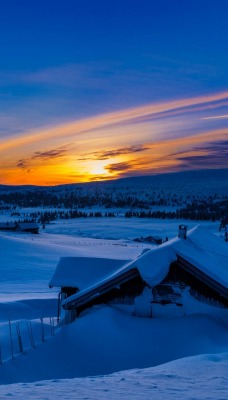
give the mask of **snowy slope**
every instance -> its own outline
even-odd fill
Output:
[[[5,294],[8,298],[20,296],[20,293],[27,293],[31,294],[43,292],[44,293],[51,293],[48,287],[48,284],[53,274],[60,257],[64,257],[81,256],[85,257],[89,255],[96,257],[112,257],[118,259],[128,259],[136,257],[142,252],[146,245],[136,245],[133,243],[125,243],[119,240],[113,241],[102,239],[91,239],[59,234],[49,234],[43,233],[38,235],[26,234],[14,234],[0,233],[0,249],[1,255],[0,272],[1,276],[0,285],[0,300],[3,293],[3,300],[6,300]]]
[[[117,400],[122,399],[147,400],[151,399],[158,400],[191,400],[195,399],[200,400],[223,400],[227,399],[228,387],[227,375],[228,365],[228,353],[211,354],[185,358],[155,367],[146,369],[138,369],[126,371],[122,371],[111,375],[105,376],[70,379],[61,380],[57,379],[32,383],[23,383],[1,386],[0,391],[1,399],[9,399],[7,398],[20,399],[53,400],[60,398],[63,400],[70,400],[73,398],[80,400],[105,400],[110,399]]]
[[[69,378],[108,374],[117,371],[135,368],[143,368],[158,365],[176,359],[199,354],[228,351],[227,334],[227,326],[225,316],[218,314],[217,318],[199,315],[175,318],[171,319],[141,318],[134,317],[123,311],[112,307],[105,306],[92,309],[80,317],[72,324],[63,327],[50,339],[33,350],[27,352],[25,356],[20,356],[9,362],[1,365],[0,383],[29,382],[39,380]]]
[[[1,262],[0,267],[0,341],[3,359],[3,363],[0,367],[0,398],[55,399],[59,397],[63,399],[81,398],[94,399],[110,398],[155,399],[227,399],[228,339],[227,315],[222,309],[206,316],[202,307],[201,314],[169,319],[151,319],[137,318],[130,315],[128,310],[115,307],[96,307],[85,313],[73,324],[59,328],[51,337],[49,326],[45,326],[45,343],[41,341],[40,310],[46,307],[45,316],[56,314],[56,290],[48,288],[48,284],[60,257],[78,256],[83,257],[112,257],[118,259],[137,258],[145,248],[153,248],[144,244],[138,244],[125,239],[134,234],[133,229],[138,233],[141,225],[137,220],[131,222],[130,227],[124,224],[123,228],[115,222],[116,240],[107,240],[111,227],[105,232],[102,220],[100,227],[97,221],[99,239],[94,238],[97,230],[92,226],[87,232],[77,233],[78,226],[72,221],[50,225],[50,231],[36,236],[32,235],[4,233],[0,235]],[[9,313],[14,324],[19,320],[23,336],[25,321],[31,319],[36,347],[25,346],[24,354],[16,354],[13,360],[10,359],[9,333],[8,320]],[[165,232],[171,238],[177,230],[177,221],[157,221],[154,226],[158,227],[153,234],[159,234],[158,230]],[[215,224],[204,224],[209,231],[215,229]]]

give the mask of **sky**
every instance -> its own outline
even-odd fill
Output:
[[[199,169],[228,168],[228,26],[227,22],[228,4],[227,0],[158,0],[63,0],[9,0],[0,4],[0,184],[24,184],[51,185],[82,182]]]

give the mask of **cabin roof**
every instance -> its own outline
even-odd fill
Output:
[[[199,226],[192,229],[189,233],[186,239],[180,239],[173,241],[172,246],[176,254],[180,256],[192,264],[208,276],[228,289],[228,243],[222,239],[211,233],[205,228]]]
[[[105,276],[94,284],[89,285],[79,292],[71,296],[64,301],[63,306],[71,303],[92,290],[98,289],[105,284],[124,274],[129,270],[137,268],[142,278],[149,286],[153,287],[160,283],[167,275],[172,262],[177,260],[177,257],[180,256],[187,261],[196,267],[210,278],[221,285],[227,290],[228,286],[228,244],[209,232],[205,229],[199,226],[189,231],[186,239],[176,238],[165,243],[155,249],[153,249],[138,257],[138,258],[123,265],[117,270]]]
[[[122,260],[114,259],[86,257],[61,257],[57,265],[56,269],[52,278],[49,283],[50,287],[56,286],[57,287],[71,287],[78,288],[80,291],[91,285],[96,283],[113,273],[120,269],[124,265],[130,261],[126,259]]]
[[[36,223],[32,222],[29,222],[25,223],[19,223],[19,225],[18,225],[20,229],[24,230],[29,229],[38,229],[39,227],[40,226]]]
[[[17,225],[13,222],[0,222],[0,228],[2,229],[7,228],[5,229],[9,228],[7,229],[11,228],[15,228],[16,226]]]

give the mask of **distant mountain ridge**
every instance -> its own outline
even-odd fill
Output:
[[[207,182],[211,186],[220,184],[224,185],[228,187],[228,167],[223,169],[209,169],[189,171],[174,172],[170,173],[151,175],[147,175],[128,177],[121,178],[113,180],[108,180],[88,182],[79,183],[63,184],[52,186],[23,185],[0,185],[0,191],[16,191],[20,190],[24,191],[40,189],[44,189],[45,190],[50,189],[54,191],[60,189],[74,188],[81,187],[100,187],[111,186],[120,187],[129,185],[132,186],[139,186],[159,184],[159,186],[164,185],[182,184],[186,185],[190,184],[203,182],[205,186]]]

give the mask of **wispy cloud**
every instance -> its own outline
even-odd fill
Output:
[[[23,159],[19,159],[21,160],[18,160],[17,165],[17,167],[26,170],[24,169],[28,169],[29,165],[29,164],[28,160]]]
[[[124,162],[113,162],[105,167],[109,173],[119,177],[122,176],[130,176],[134,170],[134,175],[143,174],[149,174],[153,172],[164,172],[175,171],[183,169],[211,168],[215,167],[228,168],[228,141],[218,141],[208,143],[204,145],[198,145],[196,146],[193,140],[186,141],[185,145],[181,144],[182,150],[174,151],[173,150],[180,146],[181,140],[176,141],[174,140],[167,143],[164,143],[151,144],[150,150],[147,155],[147,156],[129,160]]]
[[[12,148],[19,145],[23,146],[28,144],[50,139],[55,140],[62,137],[62,140],[68,140],[68,138],[75,138],[79,135],[91,132],[95,135],[102,129],[107,129],[111,127],[123,126],[125,124],[132,124],[141,123],[148,120],[148,118],[162,113],[169,112],[169,116],[175,115],[178,110],[180,114],[180,110],[184,114],[193,107],[200,106],[208,106],[209,110],[214,102],[218,108],[219,101],[220,102],[228,99],[228,92],[186,99],[177,100],[155,104],[134,108],[127,109],[116,112],[108,113],[93,117],[91,117],[74,122],[61,125],[48,129],[39,130],[27,133],[11,140],[6,140],[0,141],[1,147],[3,149]]]
[[[39,160],[50,159],[57,158],[61,157],[65,155],[67,151],[66,149],[51,149],[53,150],[43,151],[36,151],[32,157],[30,158],[33,159],[41,159]]]
[[[135,145],[127,147],[119,148],[111,150],[103,150],[91,153],[85,154],[82,158],[81,156],[80,160],[106,160],[115,157],[123,155],[129,155],[134,153],[143,152],[149,149],[150,148],[145,145]]]
[[[46,151],[36,151],[28,158],[18,160],[17,164],[16,164],[19,169],[30,171],[31,166],[34,166],[34,161],[36,164],[41,162],[43,163],[44,161],[49,163],[51,161],[62,158],[67,155],[67,148],[56,148],[58,149],[53,149]]]
[[[24,179],[23,173],[29,172],[30,183],[43,183],[45,167],[45,185],[56,180],[56,183],[72,182],[74,178],[81,181],[109,178],[115,178],[119,176],[134,175],[142,173],[163,172],[187,168],[195,168],[204,158],[206,166],[210,162],[211,167],[219,165],[219,154],[221,154],[221,167],[225,162],[225,151],[228,132],[227,128],[222,126],[219,118],[212,124],[204,122],[199,117],[199,113],[209,112],[214,107],[224,106],[228,99],[228,92],[205,96],[176,100],[121,110],[117,112],[108,113],[48,128],[25,133],[13,139],[1,139],[0,144],[0,153],[2,161],[0,172],[4,171],[2,182]],[[18,169],[21,173],[20,178],[16,176]]]
[[[82,64],[73,64],[61,65],[50,68],[46,68],[32,71],[17,71],[17,75],[14,71],[0,71],[0,86],[13,85],[17,84],[20,85],[27,85],[31,86],[38,85],[49,87],[52,86],[57,87],[82,88],[82,87],[97,88],[100,83],[105,79],[102,77],[105,67],[104,65],[96,63],[86,64],[80,63]]]
[[[228,117],[228,113],[227,115],[223,115],[217,116],[206,117],[202,118],[202,120],[206,120],[221,119],[227,119]]]
[[[122,173],[126,171],[132,170],[132,162],[121,162],[123,163],[118,163],[108,164],[105,168],[107,171],[111,173],[116,172],[120,172]]]

